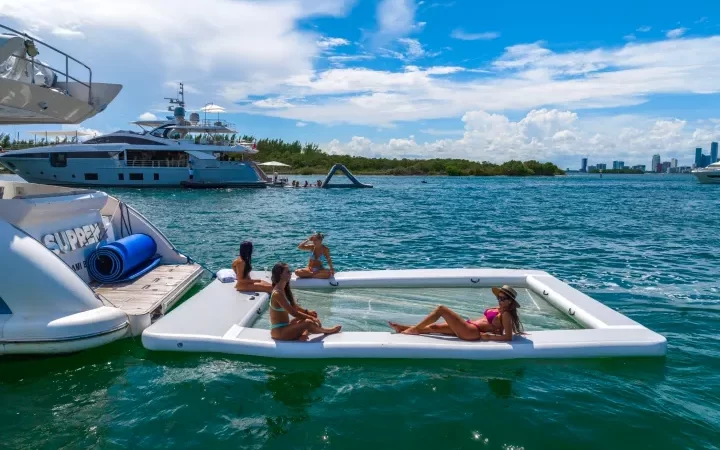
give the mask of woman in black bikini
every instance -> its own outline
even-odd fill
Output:
[[[324,235],[321,233],[316,233],[299,245],[298,249],[312,252],[307,267],[302,269],[298,269],[294,272],[298,278],[311,278],[328,279],[332,277],[335,273],[328,246],[323,245]],[[329,270],[324,268],[323,261],[324,258],[329,266]]]
[[[456,336],[463,340],[511,341],[514,334],[523,334],[523,327],[516,310],[520,307],[516,299],[517,293],[512,287],[505,285],[499,288],[491,288],[498,301],[499,307],[486,309],[483,316],[475,320],[465,319],[444,305],[439,306],[423,320],[414,326],[401,325],[394,322],[387,322],[398,333],[415,335],[420,334],[431,334],[435,333]],[[441,318],[445,319],[445,323],[435,324]]]
[[[340,325],[330,328],[323,328],[316,312],[301,308],[295,301],[289,283],[292,275],[287,263],[279,262],[272,268],[271,277],[273,289],[271,294],[270,303],[271,338],[278,340],[295,340],[308,341],[308,334],[333,334],[342,330]],[[293,319],[288,318],[292,315]]]

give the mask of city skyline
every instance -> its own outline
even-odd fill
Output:
[[[709,154],[704,154],[703,146],[695,148],[695,157],[692,165],[680,165],[680,160],[672,156],[669,161],[662,161],[661,155],[657,153],[652,155],[649,172],[659,172],[674,171],[681,172],[696,168],[701,168],[718,161],[719,151],[719,146],[718,142],[714,141],[710,143],[710,150]],[[586,173],[595,170],[607,170],[607,163],[602,163],[590,164],[589,156],[581,158],[581,166],[579,172]],[[612,163],[612,170],[634,169],[646,171],[647,166],[643,164],[639,164],[628,166],[621,160],[614,160]]]

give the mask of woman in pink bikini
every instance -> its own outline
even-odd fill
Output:
[[[517,293],[512,287],[505,285],[499,288],[495,287],[491,289],[498,301],[499,307],[486,309],[483,316],[475,320],[465,319],[444,305],[440,305],[424,319],[414,326],[401,325],[391,321],[389,324],[396,332],[404,334],[442,334],[456,336],[461,339],[468,340],[511,341],[514,334],[523,334],[523,327],[518,315],[517,310],[520,306],[516,299]],[[444,319],[445,323],[435,324],[440,318]]]

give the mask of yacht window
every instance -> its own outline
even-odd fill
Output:
[[[142,181],[144,178],[142,173],[130,173],[129,176],[129,180],[134,181]]]
[[[138,137],[126,136],[103,136],[86,141],[85,140],[85,144],[95,144],[118,143],[122,143],[132,145],[166,145],[166,144],[157,142],[152,140]],[[163,137],[161,135],[157,137]]]
[[[123,173],[119,173],[118,176],[118,180],[123,181],[124,181],[124,175]]]
[[[50,156],[51,167],[66,167],[67,165],[67,157],[66,153],[52,153]]]
[[[98,180],[98,174],[96,173],[85,173],[84,176],[85,180]]]
[[[21,154],[17,155],[18,156],[12,155],[18,158],[47,158],[49,157],[49,153],[29,153],[25,154]]]
[[[12,312],[8,306],[2,298],[0,296],[0,314],[1,314],[5,315],[12,314]]]
[[[96,151],[94,152],[71,152],[67,154],[67,158],[70,159],[76,158],[77,159],[104,159],[112,157],[113,153],[109,152]]]

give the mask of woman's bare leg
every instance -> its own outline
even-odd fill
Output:
[[[416,325],[406,329],[401,333],[406,334],[420,334],[420,332],[441,318],[445,319],[446,323],[452,332],[458,337],[464,340],[475,340],[480,338],[480,334],[476,327],[468,323],[459,315],[444,305],[440,305],[434,310],[424,319]]]
[[[331,277],[331,273],[329,270],[325,269],[320,269],[312,275],[312,278],[323,279],[328,279]]]
[[[301,268],[303,269],[298,269],[294,272],[298,278],[311,278],[313,277],[313,273],[310,269],[306,268]]]
[[[434,333],[439,334],[450,335],[455,336],[455,334],[449,326],[445,323],[439,323],[437,324],[433,324],[424,329],[420,330],[420,334],[432,334]],[[401,333],[412,326],[408,325],[404,325],[393,322],[388,322],[388,325],[396,331],[396,332]]]
[[[330,328],[324,328],[316,324],[315,322],[306,319],[293,322],[284,327],[276,328],[271,330],[271,337],[276,340],[285,340],[289,341],[296,340],[307,340],[307,334],[333,334],[338,332],[342,329],[340,325]]]

